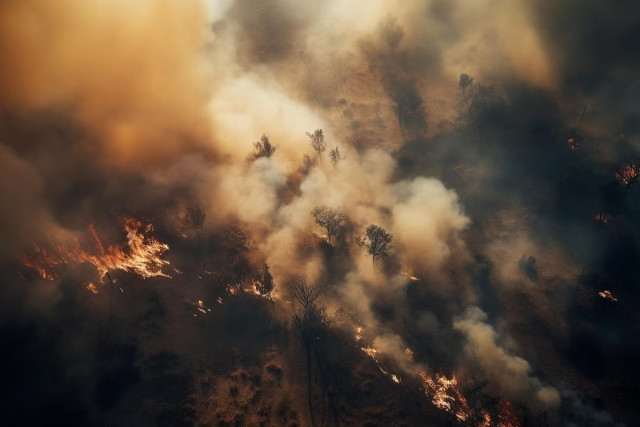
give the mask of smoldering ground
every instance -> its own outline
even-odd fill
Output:
[[[380,0],[362,5],[340,2],[250,1],[128,4],[107,1],[83,6],[69,0],[54,6],[35,0],[0,5],[0,49],[6,65],[0,70],[2,243],[4,321],[11,367],[25,354],[41,371],[10,376],[3,396],[20,387],[23,402],[37,400],[43,415],[56,406],[47,392],[35,399],[29,390],[63,381],[69,385],[69,396],[91,424],[101,409],[82,390],[100,390],[101,355],[95,363],[76,360],[94,350],[84,339],[93,328],[71,331],[66,325],[105,311],[109,305],[98,306],[72,271],[57,282],[19,281],[17,258],[34,244],[80,233],[93,223],[107,241],[123,240],[118,224],[122,215],[152,218],[159,236],[170,243],[168,258],[192,271],[165,287],[160,277],[154,285],[161,300],[218,296],[226,282],[248,280],[266,261],[280,286],[297,275],[329,286],[323,303],[331,314],[350,313],[333,328],[346,334],[356,325],[408,382],[422,370],[488,378],[488,391],[507,400],[529,403],[531,412],[547,412],[551,424],[579,423],[590,413],[596,426],[635,419],[637,318],[631,309],[637,303],[637,187],[616,181],[615,167],[637,153],[636,60],[638,17],[616,5],[576,2],[404,2],[399,7]],[[183,359],[173,365],[182,385],[176,403],[195,387],[185,363],[206,363],[182,350],[201,339],[179,315],[152,325],[163,338],[161,347]],[[123,391],[137,383],[145,391],[152,378],[141,374],[152,339],[120,324],[127,337],[116,358]],[[375,264],[353,241],[370,222],[381,225],[395,236],[391,256]],[[350,218],[346,233],[331,246],[323,241],[310,213],[318,204],[339,208]],[[268,308],[215,329],[219,339],[243,348],[228,332],[255,333]],[[305,133],[323,128],[329,149],[339,147],[343,158],[333,168],[326,153],[316,156]],[[205,212],[203,230],[185,232],[184,214],[195,205]],[[274,156],[247,160],[262,133],[277,146]],[[109,407],[115,420],[135,404],[132,396]],[[227,229],[239,230],[246,245],[225,247]],[[158,309],[132,298],[126,308],[136,314]],[[195,270],[220,271],[205,287],[199,286]],[[463,92],[458,82],[463,71],[475,79]],[[606,288],[619,298],[615,304],[597,297]],[[271,331],[279,352],[287,346]],[[576,151],[566,142],[571,136],[580,141]],[[301,170],[304,155],[309,155],[309,169]],[[134,287],[148,284],[125,277]],[[593,220],[604,212],[609,222]],[[58,364],[47,369],[44,357]]]

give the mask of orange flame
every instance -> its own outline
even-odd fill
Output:
[[[88,251],[78,237],[56,247],[55,254],[42,247],[34,246],[34,254],[21,256],[21,260],[24,265],[35,270],[43,279],[50,280],[56,279],[58,275],[54,268],[59,265],[76,264],[87,262],[93,264],[97,270],[101,281],[109,271],[120,270],[135,273],[144,278],[160,276],[165,277],[171,277],[161,271],[164,266],[169,265],[169,261],[162,259],[161,255],[169,249],[168,245],[160,242],[154,238],[144,235],[153,229],[150,223],[145,226],[139,221],[133,218],[126,218],[123,229],[126,231],[127,245],[124,249],[118,245],[109,245],[106,250],[93,226],[88,227],[93,240]]]
[[[637,180],[640,176],[640,163],[635,161],[630,163],[625,164],[623,168],[616,171],[616,178],[623,182],[627,187]]]
[[[610,290],[606,290],[598,292],[598,295],[602,298],[606,300],[614,303],[618,301],[618,299],[614,297]]]
[[[473,420],[474,411],[470,407],[460,389],[458,385],[458,381],[455,375],[448,379],[444,374],[436,373],[434,377],[430,377],[423,371],[420,375],[424,383],[424,391],[435,407],[452,414],[461,422]],[[480,414],[476,413],[481,419],[477,425],[479,426],[488,427],[495,425],[499,427],[520,427],[520,422],[513,412],[509,402],[501,402],[495,424],[491,416],[486,410],[480,409]]]

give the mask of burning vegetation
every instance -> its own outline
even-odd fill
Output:
[[[614,19],[613,6],[525,0],[489,2],[406,1],[361,3],[337,0],[303,2],[249,0],[101,2],[100,7],[71,0],[0,2],[0,181],[0,303],[0,345],[5,356],[0,371],[0,425],[317,426],[366,425],[449,425],[495,427],[575,425],[610,427],[639,420],[635,403],[640,377],[634,364],[640,351],[637,315],[626,308],[640,303],[636,280],[640,275],[640,205],[635,184],[640,178],[638,111],[626,104],[637,97],[638,86],[630,83],[640,7],[630,6],[625,19]],[[595,105],[584,129],[587,99]],[[584,35],[607,35],[595,42]]]
[[[171,277],[161,270],[170,263],[161,257],[169,249],[168,245],[160,242],[153,237],[149,235],[154,229],[151,223],[144,224],[133,218],[125,218],[123,227],[126,234],[126,244],[115,244],[105,247],[93,225],[89,226],[89,233],[83,236],[63,240],[50,243],[49,247],[35,246],[31,253],[22,255],[21,260],[24,266],[34,270],[45,280],[55,280],[59,274],[56,270],[66,265],[88,263],[94,266],[98,273],[99,280],[103,281],[108,272],[119,270],[136,274],[142,278],[159,277]],[[93,293],[97,288],[92,282],[88,287]]]

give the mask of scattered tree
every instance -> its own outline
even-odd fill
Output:
[[[373,262],[375,262],[376,258],[387,256],[391,247],[393,236],[383,228],[375,224],[371,224],[366,229],[364,233],[358,238],[356,242],[358,246],[365,248],[372,257]]]
[[[268,297],[272,304],[272,308],[275,313],[274,301],[273,303],[272,293],[275,288],[275,284],[269,266],[265,263],[262,270],[262,273],[259,280],[256,285],[256,288],[261,295]]]
[[[305,154],[303,158],[302,164],[299,169],[299,172],[304,176],[308,175],[313,167],[314,163],[310,156]]]
[[[388,15],[379,23],[379,31],[381,36],[384,41],[392,50],[396,48],[404,36],[404,31],[402,27],[398,25],[395,17]]]
[[[340,152],[339,151],[339,147],[336,146],[335,148],[329,151],[329,155],[330,161],[333,167],[336,168],[338,164],[343,158]]]
[[[327,234],[327,241],[331,243],[331,237],[340,235],[345,229],[347,221],[347,217],[342,211],[323,205],[314,207],[311,213],[313,215],[315,222],[326,230]]]
[[[270,158],[275,152],[278,146],[272,145],[268,137],[264,133],[258,142],[254,142],[254,152],[253,156],[255,160],[262,157]]]
[[[312,147],[319,157],[326,150],[326,146],[325,137],[322,129],[317,129],[312,133],[305,133],[310,138],[310,142]]]
[[[459,85],[463,92],[463,97],[465,94],[466,88],[470,86],[473,82],[474,78],[465,73],[461,73],[459,77]]]

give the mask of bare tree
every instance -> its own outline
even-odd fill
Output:
[[[293,301],[293,310],[294,324],[301,334],[305,347],[307,367],[307,392],[309,412],[312,426],[314,424],[313,420],[312,383],[311,378],[312,374],[311,349],[326,331],[330,323],[324,309],[318,307],[315,303],[322,293],[323,289],[318,283],[309,285],[303,277],[298,277],[290,281],[286,286],[287,292]]]
[[[305,133],[310,139],[311,146],[318,155],[319,157],[326,150],[326,146],[325,137],[322,129],[317,129],[312,133]]]
[[[339,150],[339,147],[336,146],[335,148],[329,151],[329,158],[331,163],[334,168],[336,168],[338,164],[343,158]]]
[[[463,92],[463,97],[465,94],[466,88],[472,84],[474,79],[466,73],[462,73],[459,77],[459,85]]]
[[[342,211],[324,205],[314,207],[311,213],[316,223],[325,229],[327,233],[327,241],[331,244],[331,236],[337,236],[343,232],[346,226],[347,221],[347,217]]]
[[[253,158],[256,159],[263,157],[270,158],[275,152],[278,146],[273,145],[265,134],[263,134],[259,141],[254,143],[254,151]]]
[[[367,227],[365,231],[356,241],[357,245],[366,249],[368,253],[372,255],[373,262],[375,262],[376,258],[387,256],[392,244],[393,236],[383,228],[374,224],[372,224]]]
[[[295,302],[299,303],[303,310],[308,309],[322,294],[324,289],[320,284],[316,283],[312,284],[308,284],[305,278],[301,277],[297,277],[287,283],[286,288],[288,294]]]

